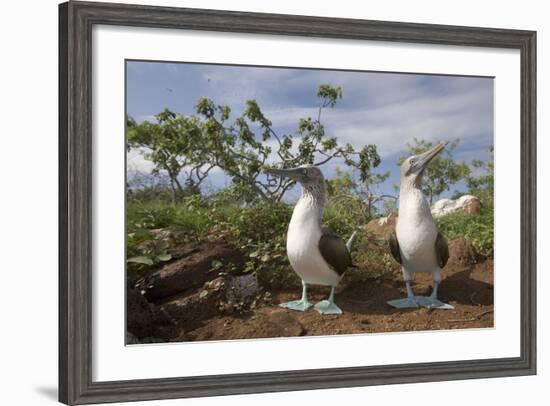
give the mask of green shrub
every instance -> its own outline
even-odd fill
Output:
[[[176,243],[188,240],[215,239],[224,239],[242,251],[246,261],[241,272],[256,272],[262,285],[269,288],[299,286],[300,280],[291,269],[286,252],[286,234],[292,213],[293,207],[282,203],[259,204],[251,207],[240,207],[231,204],[224,198],[205,199],[198,196],[190,196],[175,205],[165,201],[143,203],[134,201],[128,202],[127,211],[127,247],[128,269],[133,272],[139,272],[153,267],[166,258],[165,246],[157,241],[151,230],[160,229],[172,230],[179,239]],[[347,240],[360,223],[362,214],[360,204],[352,204],[341,202],[329,202],[322,223]],[[364,269],[366,261],[360,254],[356,264]],[[363,237],[360,233],[355,243],[360,245]]]
[[[242,272],[256,272],[260,282],[264,287],[275,288],[299,284],[299,280],[290,267],[286,253],[286,233],[292,212],[292,208],[284,204],[274,203],[260,206],[245,208],[238,208],[225,206],[218,211],[220,217],[215,227],[224,231],[232,243],[240,249],[245,256],[245,262]]]
[[[156,240],[150,230],[157,229],[167,229],[175,231],[180,240],[175,243],[192,239],[196,240],[207,239],[223,239],[240,249],[245,257],[245,264],[241,272],[256,271],[262,284],[272,287],[278,287],[300,283],[290,268],[286,254],[286,232],[293,208],[281,203],[242,208],[232,205],[221,199],[204,199],[199,196],[193,196],[184,199],[176,205],[166,202],[153,202],[147,203],[129,202],[127,209],[127,255],[129,272],[139,272],[150,268],[167,257],[156,248],[165,247]]]
[[[493,248],[494,240],[494,211],[492,205],[486,204],[481,209],[479,213],[475,215],[469,215],[462,213],[455,213],[442,216],[436,219],[439,229],[445,237],[449,240],[461,237],[468,239],[480,253],[487,253]]]
[[[354,267],[348,271],[349,277],[353,282],[362,283],[374,279],[378,279],[390,273],[399,266],[392,257],[388,249],[387,241],[377,239],[374,235],[363,230],[360,230],[351,253]]]
[[[359,226],[366,223],[367,219],[363,210],[362,204],[359,198],[351,198],[347,196],[336,196],[329,199],[327,203],[322,221],[324,226],[328,227],[334,232],[341,236],[345,240],[350,237],[353,232],[357,230]]]
[[[187,197],[175,205],[166,201],[143,202],[129,201],[127,207],[127,253],[129,274],[134,274],[152,268],[169,259],[169,250],[165,242],[159,239],[159,233],[150,231],[156,229],[169,230],[174,243],[192,241],[224,239],[242,251],[246,261],[240,272],[256,272],[261,284],[267,288],[299,286],[300,280],[291,269],[286,252],[286,234],[293,207],[283,203],[263,203],[248,207],[240,207],[222,198],[206,198],[196,195]],[[362,281],[373,278],[378,278],[392,271],[397,266],[389,253],[386,241],[380,241],[358,228],[366,219],[360,202],[355,200],[329,199],[322,223],[347,240],[354,231],[358,231],[352,255],[355,269],[349,271],[352,277]],[[493,248],[493,206],[485,203],[479,214],[473,216],[457,213],[441,217],[436,220],[440,230],[449,240],[464,236],[482,253],[486,253]]]

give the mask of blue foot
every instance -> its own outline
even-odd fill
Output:
[[[314,306],[315,310],[321,314],[328,314],[326,315],[334,314],[338,314],[338,315],[343,313],[342,311],[333,301],[329,300],[324,300],[320,302],[319,302]]]
[[[307,284],[303,281],[302,280],[302,285],[303,289],[302,292],[302,296],[300,300],[291,301],[284,303],[279,304],[280,307],[298,311],[306,311],[311,305],[308,300],[307,295]]]
[[[322,301],[317,303],[314,307],[316,311],[317,311],[321,314],[334,314],[338,315],[343,313],[341,309],[334,303],[334,297],[335,289],[334,285],[331,289],[328,299]]]
[[[401,299],[397,299],[388,301],[386,303],[395,308],[401,309],[410,308],[419,308],[419,304],[416,300],[420,297],[416,297],[412,296],[414,297],[409,297]]]
[[[288,302],[279,304],[280,307],[298,311],[305,311],[310,307],[313,305],[306,300],[301,299],[301,300],[290,301]]]
[[[424,307],[436,309],[446,310],[455,309],[452,305],[444,303],[433,297],[425,297],[420,296],[416,297],[417,301],[420,305]]]

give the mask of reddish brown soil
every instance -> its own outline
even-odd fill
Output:
[[[321,315],[312,308],[305,312],[298,312],[280,308],[279,303],[295,299],[300,295],[299,289],[272,292],[272,301],[260,303],[255,309],[240,313],[210,315],[206,318],[186,325],[181,325],[182,329],[175,341],[197,341],[323,335],[450,329],[493,327],[493,261],[488,259],[473,265],[467,265],[451,261],[445,268],[439,296],[441,300],[454,306],[455,310],[434,310],[425,308],[401,310],[395,309],[386,304],[387,300],[403,297],[407,294],[399,270],[383,278],[368,280],[364,282],[353,282],[352,278],[344,278],[336,293],[335,301],[343,311],[343,315]],[[415,274],[413,288],[418,295],[429,295],[431,288],[431,274]],[[326,297],[329,289],[313,288],[310,293],[310,302],[315,303]]]

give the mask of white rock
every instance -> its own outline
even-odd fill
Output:
[[[381,226],[387,225],[389,221],[395,217],[396,217],[396,214],[392,212],[387,216],[378,218],[378,225]]]
[[[478,213],[481,206],[480,199],[472,195],[464,195],[459,198],[455,200],[451,199],[441,199],[434,203],[431,207],[432,216],[437,217],[461,211],[468,214],[474,214]]]

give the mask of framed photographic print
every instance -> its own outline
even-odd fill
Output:
[[[60,402],[73,404],[207,396],[536,374],[536,222],[536,82],[535,32],[512,30],[68,1],[59,6],[60,180]]]

